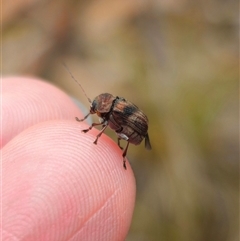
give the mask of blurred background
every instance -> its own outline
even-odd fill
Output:
[[[227,1],[211,0],[196,1],[184,0],[154,0],[150,1],[138,0],[95,0],[87,1],[19,0],[14,2],[2,0],[3,41],[2,58],[2,75],[33,75],[46,79],[81,101],[88,107],[89,105],[81,90],[63,67],[62,60],[66,63],[73,74],[83,85],[90,98],[94,98],[99,94],[105,92],[124,97],[134,103],[145,112],[149,119],[149,132],[153,149],[150,153],[144,149],[144,145],[136,146],[130,145],[128,156],[136,177],[137,187],[136,205],[127,241],[189,241],[237,241],[239,237],[239,159],[238,93],[239,61],[238,30],[238,1],[234,0]],[[116,140],[115,134],[108,130],[107,134]]]

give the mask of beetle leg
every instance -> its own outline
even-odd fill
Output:
[[[123,147],[121,147],[120,142],[121,138],[118,137],[118,145],[121,150],[123,150]]]
[[[95,126],[100,125],[102,125],[102,123],[92,123],[92,125],[87,129],[81,131],[85,133],[86,133],[90,130]]]
[[[96,140],[92,143],[97,144],[97,142],[99,138],[105,130],[107,128],[108,124],[108,123],[104,124],[103,123],[101,131],[99,133],[96,137]]]
[[[147,150],[151,150],[151,148],[152,150],[151,145],[148,133],[147,133],[145,137],[145,147]]]
[[[126,166],[126,161],[125,156],[126,156],[129,144],[129,142],[127,142],[127,144],[124,150],[122,155],[123,159],[123,166],[125,170],[127,169]]]
[[[88,113],[83,119],[79,119],[78,117],[75,117],[76,121],[81,122],[88,118],[88,116],[92,113]]]

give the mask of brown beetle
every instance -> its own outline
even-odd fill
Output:
[[[97,114],[100,120],[100,123],[94,123],[87,129],[81,131],[86,133],[94,127],[98,125],[102,125],[102,129],[96,137],[94,144],[96,144],[99,138],[108,126],[115,131],[118,137],[118,146],[123,149],[120,145],[120,140],[122,139],[127,141],[127,144],[122,154],[123,160],[123,166],[126,170],[126,162],[125,158],[128,149],[129,143],[139,145],[145,137],[145,148],[150,150],[151,148],[150,140],[148,134],[148,118],[137,106],[132,103],[121,97],[115,97],[108,93],[101,94],[96,97],[93,102],[89,99],[81,85],[74,77],[68,69],[66,65],[64,65],[70,74],[73,79],[77,82],[90,103],[90,112],[82,119],[78,119],[76,116],[76,120],[80,122],[86,120],[90,114]]]

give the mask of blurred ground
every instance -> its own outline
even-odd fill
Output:
[[[239,165],[238,88],[239,66],[238,31],[238,2],[233,0],[227,1],[194,1],[184,0],[172,1],[114,0],[70,1],[18,0],[13,3],[3,0],[2,67],[3,75],[33,75],[45,78],[88,105],[84,96],[61,64],[63,60],[77,79],[81,82],[89,96],[93,98],[104,91],[124,97],[136,104],[148,115],[150,122],[149,132],[153,148],[151,152],[146,151],[143,146],[131,146],[128,155],[135,173],[137,182],[137,196],[135,213],[127,241],[153,241],[157,240],[172,241],[237,241],[239,233]],[[108,130],[107,134],[115,139],[115,134]]]

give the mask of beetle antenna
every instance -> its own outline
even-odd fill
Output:
[[[80,83],[73,75],[65,63],[66,62],[62,62],[63,65],[70,75],[75,82],[79,85],[82,90],[82,91],[88,100],[91,105],[92,103],[91,99],[87,96],[87,95],[85,91]]]

